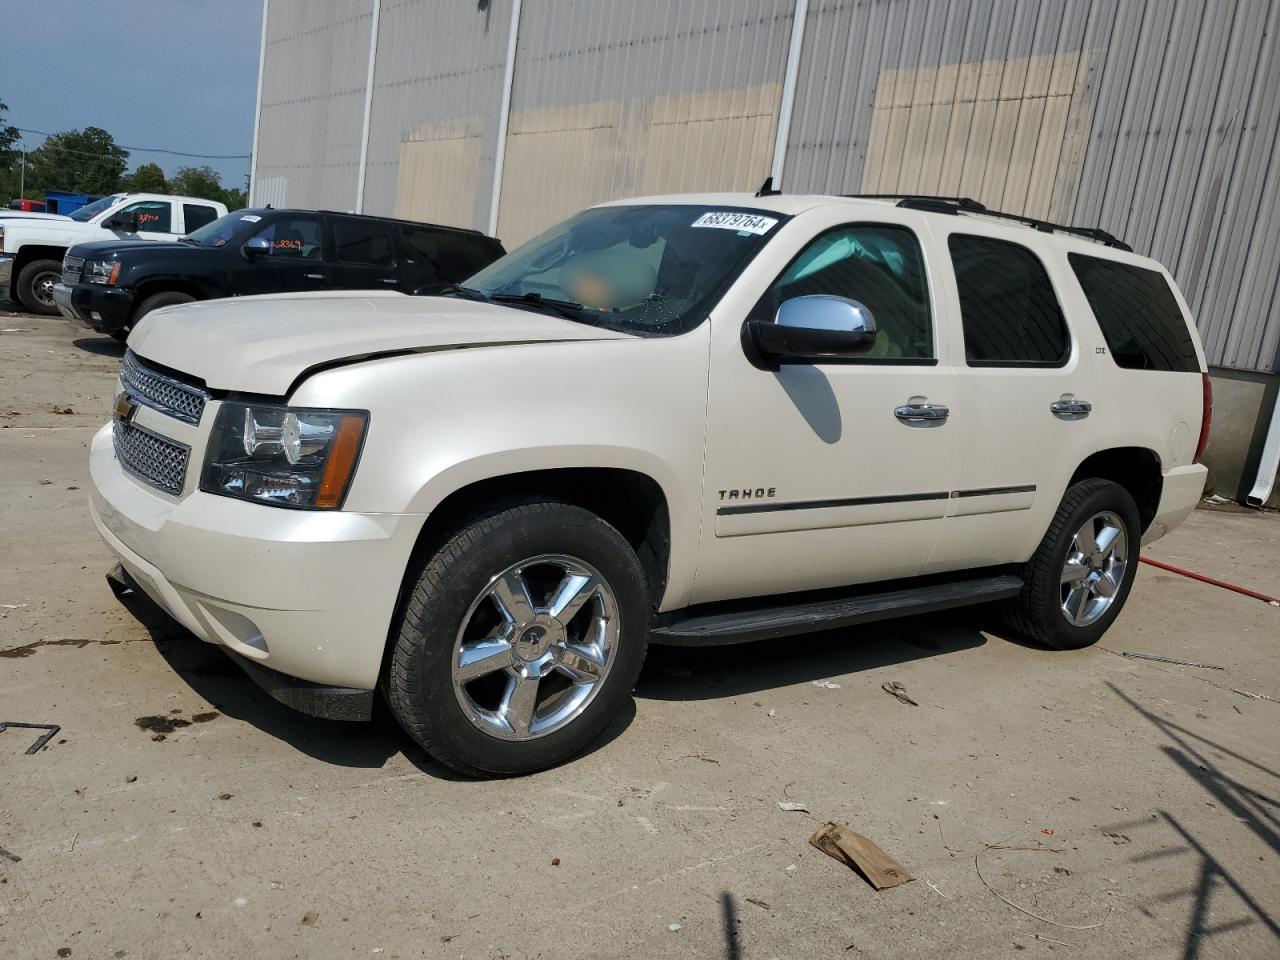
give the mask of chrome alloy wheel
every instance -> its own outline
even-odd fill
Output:
[[[527,740],[542,737],[566,726],[582,714],[603,685],[617,653],[619,628],[618,600],[600,573],[583,561],[567,555],[547,554],[520,561],[495,576],[472,602],[455,639],[451,660],[453,690],[468,719],[485,733],[502,740]]]
[[[1123,582],[1129,563],[1127,538],[1122,520],[1115,512],[1103,511],[1089,518],[1075,535],[1067,553],[1061,577],[1062,592],[1061,609],[1068,622],[1077,627],[1087,626],[1102,617],[1112,604]]]
[[[47,308],[55,307],[53,292],[54,285],[60,278],[59,272],[46,270],[37,274],[32,283],[32,294],[40,306]]]

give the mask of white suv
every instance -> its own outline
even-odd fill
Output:
[[[1202,353],[1186,304],[1164,268],[1106,235],[995,214],[968,200],[761,195],[666,196],[597,206],[575,215],[439,297],[337,292],[202,303],[156,311],[131,335],[113,421],[93,439],[93,518],[122,563],[117,587],[137,585],[199,637],[224,646],[278,699],[316,715],[367,718],[378,687],[405,728],[436,758],[469,774],[516,774],[564,761],[596,736],[630,695],[649,642],[718,645],[997,600],[1015,629],[1051,648],[1083,647],[1113,623],[1133,583],[1139,548],[1181,522],[1201,497],[1210,403]]]

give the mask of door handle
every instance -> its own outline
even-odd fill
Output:
[[[944,421],[949,417],[949,408],[944,405],[924,402],[920,403],[909,403],[895,408],[894,415],[901,421],[908,424],[921,424],[936,423]]]
[[[380,281],[385,284],[395,284],[399,282],[396,278],[381,278]]]
[[[1050,411],[1058,418],[1069,421],[1082,419],[1088,416],[1092,410],[1092,406],[1090,402],[1074,399],[1061,399],[1050,404]]]
[[[312,280],[324,280],[324,275],[320,273],[308,273],[304,274],[304,278]]]

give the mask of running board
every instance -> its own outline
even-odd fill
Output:
[[[1014,575],[996,575],[974,579],[940,583],[848,597],[722,612],[687,611],[675,614],[673,619],[658,624],[652,632],[653,643],[684,646],[705,646],[750,642],[990,602],[1016,596],[1024,586],[1021,578]]]

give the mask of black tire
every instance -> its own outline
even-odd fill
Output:
[[[149,313],[162,307],[193,302],[197,299],[186,293],[178,291],[163,291],[151,295],[142,300],[137,309],[129,326],[121,330],[118,335],[114,331],[112,335],[123,341],[127,339],[129,331]]]
[[[1137,507],[1131,494],[1117,483],[1100,479],[1089,479],[1077,483],[1068,489],[1040,545],[1023,570],[1024,587],[1020,595],[1013,600],[1008,615],[1009,625],[1021,635],[1047,647],[1060,650],[1079,649],[1093,644],[1107,631],[1123,607],[1135,578],[1140,546],[1141,528]],[[1112,600],[1101,616],[1084,626],[1077,626],[1069,620],[1062,607],[1064,594],[1063,573],[1076,532],[1092,517],[1106,510],[1120,519],[1124,531],[1127,562]]]
[[[61,279],[61,264],[58,260],[38,259],[26,264],[19,272],[16,283],[11,293],[20,305],[29,312],[42,315],[55,315],[59,312],[52,298],[52,285]]]
[[[589,511],[561,502],[542,500],[496,506],[473,517],[409,575],[384,682],[387,701],[401,725],[433,758],[469,776],[519,775],[558,765],[581,751],[604,730],[630,697],[646,652],[652,616],[646,578],[634,551],[616,529]],[[496,576],[514,564],[546,554],[562,554],[581,560],[599,572],[616,601],[620,627],[611,666],[595,694],[576,718],[538,738],[518,740],[500,739],[475,724],[454,693],[452,666],[456,638],[472,605]]]

